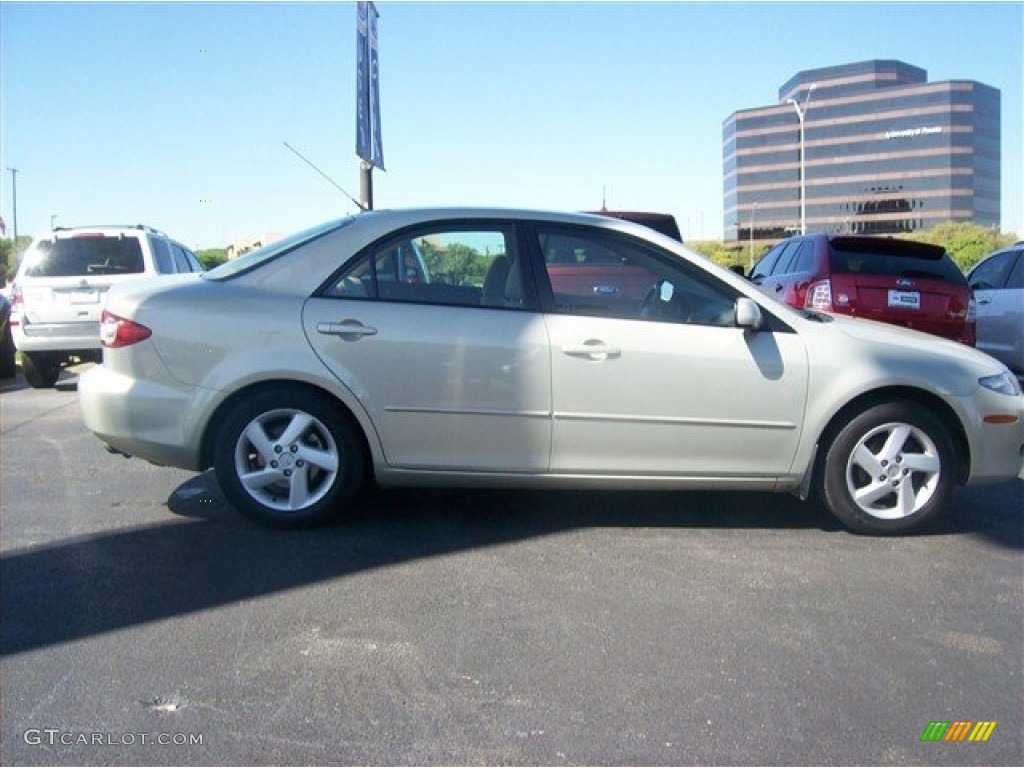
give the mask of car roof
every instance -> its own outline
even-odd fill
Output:
[[[368,231],[378,230],[381,235],[389,233],[407,226],[447,219],[478,220],[497,219],[531,221],[542,221],[551,223],[589,225],[625,232],[648,239],[669,240],[678,246],[680,242],[667,237],[646,226],[629,221],[590,213],[566,212],[536,209],[489,207],[426,207],[402,209],[376,209],[359,213],[353,217],[354,223],[361,229]]]

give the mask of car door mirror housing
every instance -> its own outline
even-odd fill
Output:
[[[764,320],[763,315],[758,304],[748,297],[740,297],[736,299],[735,310],[736,326],[741,328],[753,330],[758,330],[762,328],[764,324]]]
[[[742,277],[747,277],[746,272],[742,264],[733,264],[728,268],[732,271]]]

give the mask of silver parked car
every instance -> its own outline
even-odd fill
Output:
[[[1008,481],[1022,473],[1024,401],[1018,382],[1000,363],[963,345],[887,325],[791,308],[768,298],[747,281],[643,226],[590,215],[475,209],[368,212],[299,233],[203,274],[169,284],[114,288],[101,321],[105,361],[81,377],[79,389],[85,423],[111,450],[190,470],[214,467],[226,496],[244,515],[273,526],[309,526],[343,513],[362,484],[586,488],[733,489],[819,493],[829,509],[851,529],[879,534],[911,530],[938,514],[957,484]]]
[[[1024,240],[1011,247],[994,252],[974,267],[968,275],[968,281],[975,294],[977,306],[977,348],[1000,360],[1020,376],[1024,376]]]

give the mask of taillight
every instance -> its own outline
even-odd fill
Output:
[[[964,343],[970,346],[976,346],[977,342],[977,330],[976,321],[977,307],[975,298],[973,296],[969,299],[967,314],[965,321],[964,338]]]
[[[822,311],[833,311],[831,284],[829,280],[825,279],[811,284],[808,289],[804,305],[804,308]]]
[[[11,316],[8,323],[13,326],[20,325],[21,314],[24,310],[24,299],[22,289],[18,284],[13,284],[11,291]]]
[[[151,330],[145,326],[128,319],[116,315],[108,311],[104,310],[101,317],[100,332],[100,339],[104,347],[113,348],[126,347],[149,338],[151,334]]]

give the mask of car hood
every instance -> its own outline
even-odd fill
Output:
[[[932,352],[936,355],[955,359],[962,363],[980,369],[981,375],[1000,373],[1006,367],[993,358],[969,346],[937,336],[886,323],[834,314],[829,314],[831,327],[853,339],[874,346],[883,346],[891,348],[907,350],[911,357],[919,356],[923,353]]]

